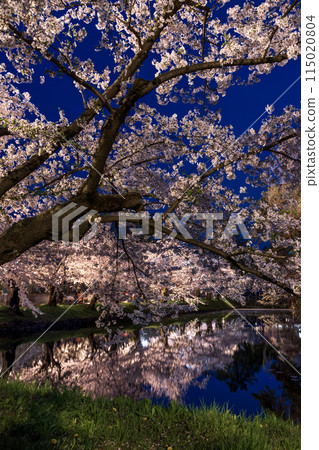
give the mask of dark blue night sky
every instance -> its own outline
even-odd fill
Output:
[[[219,102],[214,106],[209,106],[214,110],[221,109],[222,125],[232,124],[237,137],[265,111],[265,106],[274,102],[300,75],[300,61],[290,61],[283,67],[276,67],[270,74],[261,76],[259,83],[248,86],[233,86],[228,89],[224,98],[220,98]],[[21,90],[30,92],[33,101],[46,116],[48,120],[57,121],[59,108],[64,110],[69,120],[74,120],[83,110],[82,98],[74,86],[73,81],[65,75],[53,79],[46,75],[44,84],[40,84],[39,80],[45,69],[56,70],[55,66],[44,60],[39,66],[34,66],[35,72],[32,84],[21,85]],[[87,26],[88,35],[79,46],[75,54],[83,60],[91,57],[96,69],[101,72],[108,66],[112,67],[112,61],[106,51],[96,51],[101,35],[93,23]],[[278,101],[273,114],[280,114],[284,106],[291,104],[300,108],[300,80]],[[159,107],[164,114],[185,114],[186,110],[193,106],[180,103],[170,103],[167,107]],[[154,67],[146,62],[142,69],[141,76],[150,79],[154,77]],[[228,2],[225,7],[216,13],[222,20],[226,18],[226,12],[228,8],[236,4],[243,4],[242,0]],[[140,101],[157,106],[155,94],[151,93]],[[244,66],[235,75],[247,80],[249,70]],[[0,63],[5,61],[10,71],[14,70],[8,62],[3,53],[0,53]],[[254,126],[258,128],[260,122]],[[262,3],[258,0],[255,4]]]

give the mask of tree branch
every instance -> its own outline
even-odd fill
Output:
[[[288,59],[287,55],[279,55],[272,57],[239,59],[235,59],[218,61],[204,62],[181,67],[179,68],[173,69],[162,74],[151,80],[145,88],[141,93],[141,97],[145,95],[162,84],[170,80],[178,77],[184,75],[196,72],[215,69],[223,68],[227,67],[246,66],[250,66],[268,64],[274,64]]]
[[[300,298],[300,296],[296,293],[288,286],[284,283],[271,277],[268,275],[263,273],[256,269],[250,267],[241,262],[234,259],[231,255],[224,251],[215,247],[193,239],[188,239],[184,238],[181,234],[177,233],[176,238],[178,240],[208,251],[217,255],[221,257],[231,264],[234,267],[248,274],[250,274],[281,288],[291,295]],[[162,231],[167,235],[171,234],[172,230],[162,226]]]
[[[33,155],[23,163],[7,173],[5,176],[0,179],[0,198],[8,191],[36,170],[46,161],[60,149],[61,145],[79,134],[83,129],[87,122],[91,121],[98,112],[92,108],[88,108],[73,122],[69,125],[63,128],[58,132],[51,150],[52,151],[46,151],[39,155],[38,153]]]
[[[268,275],[258,270],[248,266],[244,263],[235,259],[231,254],[224,251],[216,247],[194,239],[188,239],[183,236],[178,232],[175,237],[175,238],[180,241],[208,251],[222,258],[228,262],[231,266],[245,273],[253,275],[282,289],[291,295],[292,295],[300,299],[300,295],[295,292],[288,286],[284,283],[280,281],[275,279]],[[116,216],[105,216],[101,219],[103,223],[118,222],[120,217]],[[162,232],[168,236],[174,231],[166,227],[162,226],[161,228]],[[155,229],[155,225],[153,220],[150,220],[149,225],[150,233],[153,233]],[[140,223],[142,219],[131,220],[130,218],[129,222]],[[157,231],[158,229],[158,223],[157,225]]]
[[[9,128],[0,126],[0,137],[4,136],[11,135],[11,132],[7,129]]]
[[[52,216],[57,213],[68,204],[75,201],[77,206],[86,206],[91,209],[94,209],[101,213],[122,211],[124,209],[139,209],[142,203],[142,199],[139,193],[130,192],[126,194],[125,198],[118,195],[102,195],[96,194],[89,199],[85,197],[78,196],[61,205],[58,205],[36,216],[24,219],[14,224],[0,236],[0,265],[15,259],[30,248],[38,244],[44,240],[52,240]],[[82,238],[91,226],[87,220],[80,225],[80,238]],[[73,232],[70,228],[69,237],[70,243],[73,238]],[[62,226],[59,232],[59,239],[62,239]],[[70,227],[77,217],[68,223]]]
[[[253,150],[253,151],[241,154],[238,158],[232,161],[225,161],[210,169],[203,173],[200,177],[197,183],[201,182],[211,175],[220,170],[228,166],[236,163],[241,160],[250,156],[255,155],[261,153],[265,151],[273,151],[272,148],[288,140],[299,136],[299,133],[293,133],[279,139],[275,142],[267,145],[257,150]],[[188,186],[183,192],[180,197],[178,197],[166,211],[163,215],[164,220],[181,202],[189,191],[193,186]],[[286,155],[280,152],[282,155],[286,156]]]
[[[272,40],[274,37],[279,28],[279,26],[275,26],[273,29],[272,33],[270,35],[269,39],[269,43],[263,54],[262,58],[266,57],[267,54],[271,44]],[[300,1],[301,0],[294,0],[294,2],[290,5],[286,11],[282,16],[282,18],[285,18],[289,13]]]
[[[133,259],[129,253],[124,242],[124,240],[122,240],[122,246],[125,253],[129,262],[131,262],[131,263],[133,270],[135,280],[138,288],[141,293],[143,298],[146,300],[147,300],[147,298],[140,284],[137,274],[137,270],[138,268],[135,263]],[[142,272],[143,274],[145,273],[143,272]]]
[[[19,38],[33,49],[40,53],[42,55],[48,60],[55,64],[63,73],[67,75],[75,81],[93,93],[100,101],[102,105],[106,107],[109,112],[112,112],[114,109],[104,97],[102,93],[88,82],[79,76],[74,72],[66,67],[56,58],[48,51],[42,52],[39,48],[34,47],[32,39],[26,38],[23,33],[18,30],[10,24],[9,29]]]
[[[83,126],[79,125],[89,123],[95,117],[98,112],[104,105],[104,100],[111,100],[119,93],[122,83],[131,78],[148,56],[149,52],[160,35],[167,25],[165,22],[163,25],[155,30],[154,34],[146,39],[140,51],[135,55],[131,61],[123,70],[115,81],[104,91],[102,95],[104,99],[102,103],[99,97],[92,107],[85,109],[83,113],[72,124],[60,131],[61,139],[57,139],[57,143],[51,152],[46,152],[41,155],[34,155],[24,163],[13,170],[0,180],[0,198],[9,190],[29,175],[43,164],[50,156],[58,151],[63,142],[74,137],[83,130]],[[183,3],[175,1],[173,10],[163,16],[165,21],[174,15],[182,7]]]

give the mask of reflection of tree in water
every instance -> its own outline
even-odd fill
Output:
[[[272,411],[278,415],[286,417],[290,417],[297,421],[300,416],[300,380],[297,374],[287,363],[279,358],[277,353],[269,346],[264,342],[260,344],[252,344],[248,342],[243,342],[239,346],[233,356],[232,362],[224,369],[215,371],[215,376],[221,381],[226,382],[232,392],[237,392],[237,390],[246,390],[249,384],[253,385],[256,380],[255,376],[263,366],[266,371],[271,373],[281,385],[280,389],[273,389],[267,386],[262,390],[257,393],[252,393],[254,398],[258,399],[262,408]],[[296,357],[299,353],[300,341],[296,336],[293,330],[287,328],[279,330],[276,326],[265,330],[265,335],[287,359],[293,363],[299,372],[301,368],[296,363],[297,359]]]
[[[45,349],[43,357],[43,362],[41,367],[40,370],[44,370],[47,374],[50,368],[56,366],[58,369],[59,377],[60,379],[61,369],[61,364],[54,357],[53,352],[54,346],[54,342],[47,342],[49,343],[45,344]]]
[[[239,389],[246,390],[248,384],[252,384],[256,381],[255,374],[258,373],[263,365],[263,351],[266,344],[253,344],[246,342],[240,344],[238,349],[234,353],[232,362],[226,368],[215,372],[215,377],[221,381],[226,382],[232,392],[235,392]]]
[[[300,377],[295,373],[293,371],[288,364],[284,361],[276,359],[271,362],[270,367],[271,372],[282,385],[280,391],[272,389],[268,386],[261,390],[256,394],[252,394],[255,398],[259,400],[261,407],[286,418],[289,417],[295,421],[299,421],[301,413],[301,388]],[[299,372],[300,367],[296,367]]]
[[[12,364],[14,363],[16,352],[17,345],[11,345],[10,347],[5,350],[1,352],[2,361],[2,365],[0,375],[1,376],[7,377],[10,373],[12,370]]]
[[[49,347],[43,347],[48,368],[47,374],[42,370],[40,362],[22,370],[21,379],[26,381],[36,379],[40,382],[45,382],[49,375],[54,383],[63,383],[71,387],[78,385],[95,396],[106,395],[112,398],[127,395],[136,399],[155,397],[181,401],[190,386],[195,385],[205,374],[209,376],[213,375],[228,384],[232,392],[248,389],[248,385],[255,382],[257,373],[263,368],[268,368],[275,355],[271,349],[250,326],[245,327],[241,318],[235,317],[230,320],[195,321],[181,325],[175,324],[157,329],[153,328],[122,332],[122,336],[114,335],[91,335],[86,338],[69,338]],[[289,360],[294,361],[300,349],[292,337],[293,330],[274,329],[270,326],[265,326],[264,332],[270,342],[274,343]],[[286,396],[296,395],[295,391],[289,388],[289,380],[287,380]],[[259,392],[261,405],[267,403],[266,394]],[[280,377],[274,371],[274,375],[281,381]],[[205,382],[199,386],[205,387]]]
[[[121,340],[115,336],[98,335],[88,338],[66,339],[57,346],[45,350],[45,359],[50,367],[49,377],[56,383],[60,381],[70,386],[81,385],[83,389],[95,395],[107,395],[111,397],[122,395],[129,395],[137,399],[155,396],[160,397],[165,396],[173,400],[181,401],[188,387],[204,372],[223,367],[230,362],[233,354],[237,347],[250,330],[243,330],[239,321],[218,328],[215,322],[209,326],[197,321],[183,326],[175,325],[158,329],[149,329],[125,333],[124,339]],[[21,378],[27,380],[36,379],[43,383],[47,377],[38,364],[22,371]],[[62,368],[61,374],[55,361],[59,361]]]

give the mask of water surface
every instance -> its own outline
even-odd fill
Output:
[[[132,331],[121,330],[120,334],[108,335],[96,330],[81,330],[78,337],[60,337],[56,334],[49,335],[46,342],[36,343],[26,354],[20,357],[31,344],[27,343],[0,341],[2,372],[16,360],[9,378],[19,375],[22,380],[44,382],[47,378],[57,385],[64,384],[71,387],[76,385],[95,396],[106,395],[112,398],[126,395],[138,400],[148,398],[154,401],[167,403],[172,400],[186,405],[217,404],[223,406],[226,402],[235,414],[244,411],[249,415],[258,414],[265,409],[300,421],[300,368],[300,338],[298,325],[294,323],[291,314],[258,313],[245,315],[246,320],[232,312],[225,314],[215,314],[161,327],[149,327]],[[273,347],[294,366],[296,371],[275,351]],[[255,331],[246,321],[255,326]]]

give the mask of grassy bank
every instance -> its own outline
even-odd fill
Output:
[[[284,421],[272,415],[263,418],[257,417],[251,420],[243,416],[233,415],[228,411],[219,411],[216,407],[190,410],[173,404],[167,408],[152,405],[149,401],[136,402],[128,398],[122,398],[112,401],[102,398],[94,399],[85,395],[79,390],[57,390],[49,386],[41,387],[26,385],[18,381],[7,383],[1,381],[0,386],[0,438],[6,449],[47,449],[51,448],[66,449],[153,449],[157,448],[164,449],[285,449],[293,450],[300,448],[300,428],[289,421]]]
[[[100,315],[99,311],[93,310],[86,304],[76,304],[71,306],[69,305],[62,305],[52,306],[44,305],[38,306],[42,314],[35,317],[29,308],[23,308],[20,315],[15,315],[7,306],[0,306],[0,336],[6,336],[11,338],[17,338],[21,336],[32,335],[32,333],[37,333],[42,332],[55,322],[52,331],[76,329],[95,326],[95,322]],[[198,306],[198,310],[193,312],[183,313],[178,320],[183,322],[191,317],[195,314],[205,314],[232,311],[232,307],[227,303],[220,299],[211,299],[209,300],[203,300]],[[136,329],[128,317],[120,319],[117,325],[121,327],[125,326],[128,329]],[[171,311],[168,307],[166,316],[160,322],[166,325],[177,322],[176,318],[171,318]],[[122,303],[125,313],[130,313],[134,312],[134,305],[129,302]],[[249,308],[256,307],[260,309],[261,305],[254,305],[250,304]],[[272,308],[267,308],[270,312]],[[152,326],[157,324],[151,323]],[[236,308],[240,309],[236,304]]]
[[[55,307],[44,305],[39,307],[43,314],[39,315],[35,317],[29,308],[24,308],[21,315],[15,315],[8,307],[0,306],[0,342],[4,337],[10,339],[19,339],[23,336],[37,334],[38,336],[50,327],[51,331],[76,329],[95,326],[95,322],[99,316],[99,312],[90,309],[88,305],[76,305],[70,308],[68,305],[59,305]]]
[[[70,305],[61,305],[53,306],[43,305],[37,306],[43,314],[35,317],[29,308],[25,308],[21,309],[22,315],[15,315],[7,306],[0,306],[0,325],[14,323],[31,321],[38,322],[52,322],[63,314],[63,320],[82,319],[91,318],[96,320],[99,316],[99,312],[91,309],[87,304],[75,304],[70,309]],[[232,308],[226,302],[220,299],[212,299],[210,300],[203,300],[198,306],[198,312],[210,312],[226,310]],[[134,306],[129,301],[124,303],[121,303],[124,307],[125,312],[130,313],[134,312]]]
[[[30,321],[37,322],[52,322],[63,314],[63,319],[69,320],[75,319],[98,318],[99,313],[90,309],[88,305],[82,304],[78,304],[69,308],[69,305],[60,305],[54,306],[42,305],[38,307],[43,314],[39,315],[35,317],[32,312],[29,308],[23,308],[21,311],[23,315],[15,315],[8,307],[4,306],[0,306],[0,324],[16,322],[21,322],[21,323]]]
[[[35,317],[29,308],[25,308],[21,309],[22,315],[15,315],[7,306],[0,306],[0,328],[12,328],[20,326],[26,326],[30,324],[45,324],[49,325],[57,319],[63,314],[60,320],[66,321],[79,320],[91,320],[93,324],[98,318],[100,314],[98,311],[90,309],[89,305],[83,304],[76,304],[71,307],[68,305],[60,305],[54,306],[42,305],[38,307],[43,314],[39,315]],[[220,311],[230,308],[221,300],[212,300],[203,304],[199,305],[199,312],[214,311]],[[134,306],[128,302],[123,304],[125,312],[130,313],[134,312]]]

